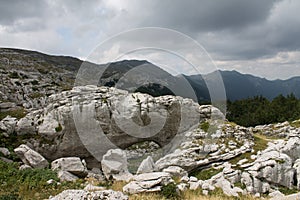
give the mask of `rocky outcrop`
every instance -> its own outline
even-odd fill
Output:
[[[101,162],[102,170],[107,180],[111,180],[111,179],[128,181],[132,178],[132,174],[130,173],[129,172],[127,166],[127,158],[125,152],[119,149],[111,149],[104,155],[102,160]]]
[[[49,165],[48,161],[41,155],[27,146],[23,144],[18,147],[19,148],[14,149],[14,152],[19,156],[23,163],[28,165],[34,168],[47,168]]]
[[[180,97],[170,96],[153,97],[146,94],[136,93],[132,93],[114,88],[90,86],[80,86],[68,91],[53,95],[48,98],[48,105],[43,109],[31,112],[24,118],[17,122],[17,131],[18,135],[33,134],[32,138],[37,138],[33,135],[38,135],[39,139],[30,142],[36,151],[40,152],[44,156],[51,161],[63,157],[77,156],[85,159],[89,167],[97,167],[103,156],[109,149],[120,147],[125,148],[139,142],[148,141],[153,141],[162,146],[169,144],[173,140],[175,136],[188,130],[197,124],[200,120],[199,105],[191,100]]]
[[[53,197],[50,197],[49,200],[80,200],[84,199],[93,200],[105,199],[114,200],[128,200],[128,196],[123,194],[122,192],[115,191],[111,190],[95,191],[90,192],[85,190],[66,190],[61,193]]]
[[[224,162],[252,150],[253,142],[252,134],[249,130],[239,126],[232,126],[228,124],[213,124],[216,122],[212,121],[207,131],[202,130],[201,128],[197,128],[185,134],[186,142],[181,143],[179,148],[175,149],[173,152],[168,154],[156,161],[155,166],[157,171],[160,171],[170,166],[178,166],[182,168],[188,172],[191,172],[216,162]]]

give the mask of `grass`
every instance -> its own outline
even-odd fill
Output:
[[[291,189],[286,187],[280,186],[279,185],[278,189],[280,192],[286,195],[294,194],[299,192],[300,191],[295,188],[291,188]]]
[[[221,172],[222,172],[223,169],[218,169],[211,168],[207,169],[204,169],[200,171],[193,172],[191,175],[191,176],[195,176],[196,177],[200,180],[207,180],[211,178],[213,176]]]
[[[37,92],[35,92],[29,95],[29,97],[33,99],[38,98],[44,97],[45,95],[41,93]]]
[[[34,169],[18,170],[18,163],[7,163],[0,161],[0,199],[25,199],[23,200],[32,199],[42,199],[49,198],[50,195],[55,195],[69,188],[78,189],[82,189],[82,180],[75,182],[64,182],[60,185],[54,184],[48,184],[45,182],[51,179],[59,181],[56,173],[49,169]]]
[[[200,125],[200,128],[205,132],[207,132],[209,128],[210,125],[209,122],[205,121],[204,123],[203,121]]]
[[[292,122],[289,124],[293,127],[298,128],[300,127],[300,120],[296,120]]]
[[[253,135],[254,139],[254,143],[255,143],[253,147],[253,148],[256,154],[259,151],[261,151],[267,148],[268,144],[268,140],[265,136],[257,134],[255,134]]]
[[[255,155],[258,151],[261,151],[267,148],[269,139],[266,136],[258,134],[255,134],[253,135],[254,139],[254,146],[252,147],[254,151],[253,153],[249,152],[244,153],[230,160],[230,163],[236,165],[240,160],[244,159],[251,160],[251,155]]]
[[[15,110],[9,111],[4,111],[6,112],[1,111],[0,114],[0,120],[4,119],[5,117],[9,115],[9,116],[14,117],[18,119],[20,119],[26,116],[27,113],[24,108],[20,108]]]

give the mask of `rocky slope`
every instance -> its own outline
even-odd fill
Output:
[[[63,181],[72,181],[85,177],[92,177],[102,181],[114,179],[118,181],[124,180],[129,183],[123,187],[123,192],[130,195],[138,193],[162,191],[166,185],[175,184],[179,191],[192,190],[201,190],[203,195],[211,194],[217,188],[221,188],[226,195],[237,196],[248,194],[259,196],[270,194],[283,195],[277,191],[284,190],[295,191],[299,189],[300,177],[300,128],[297,128],[300,122],[285,123],[247,128],[226,121],[219,110],[211,106],[200,106],[191,100],[173,96],[153,97],[147,94],[133,93],[113,88],[90,86],[79,86],[67,91],[49,96],[45,108],[29,111],[25,117],[19,119],[8,116],[0,122],[1,135],[2,141],[17,138],[18,143],[22,145],[13,150],[23,162],[21,169],[30,168],[47,168],[50,162],[52,170],[58,171],[58,177]],[[1,144],[2,160],[9,162],[9,154],[13,153],[6,142]],[[94,194],[82,191],[67,191],[60,196],[79,194],[86,195],[92,199],[105,194],[100,193]],[[151,121],[156,126],[162,125],[153,136],[150,131],[156,128],[151,126]],[[104,137],[96,138],[100,134],[99,130],[103,131]],[[106,191],[107,195],[121,195]],[[100,143],[93,143],[96,139],[100,139]],[[109,140],[115,145],[108,145]],[[62,199],[58,196],[53,199]],[[140,133],[144,137],[138,137]],[[147,129],[143,127],[152,127]]]

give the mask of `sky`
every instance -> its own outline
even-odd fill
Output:
[[[68,55],[88,60],[96,49],[105,41],[114,39],[114,43],[110,43],[95,62],[104,63],[114,60],[122,52],[125,44],[127,50],[135,50],[118,59],[147,59],[159,65],[168,67],[177,73],[191,74],[196,73],[187,62],[196,60],[196,52],[188,44],[192,39],[207,52],[209,56],[196,63],[197,67],[204,66],[209,57],[218,70],[236,70],[243,73],[248,73],[269,79],[285,79],[295,76],[300,76],[300,18],[298,13],[300,9],[300,0],[253,0],[249,1],[237,0],[144,0],[106,0],[101,1],[91,0],[87,1],[79,0],[13,0],[0,2],[0,47],[7,47],[28,49],[56,55]],[[157,34],[151,31],[147,34],[147,29],[141,32],[137,31],[131,31],[130,37],[126,37],[126,41],[120,42],[116,36],[124,31],[140,30],[144,27],[159,27],[164,28],[170,32],[183,34],[187,36],[182,40],[172,36],[168,37],[164,34]],[[171,53],[154,49],[143,49],[137,50],[142,43],[144,47],[151,46],[163,46],[181,52],[186,61],[179,56]],[[211,67],[199,72],[209,72],[215,69]]]

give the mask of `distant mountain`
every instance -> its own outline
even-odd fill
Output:
[[[26,100],[32,96],[36,97],[38,92],[41,97],[45,94],[49,95],[53,93],[68,89],[73,86],[78,71],[83,63],[101,72],[102,76],[99,80],[98,85],[113,86],[131,91],[138,91],[150,94],[156,96],[171,94],[196,99],[200,102],[205,102],[210,101],[210,96],[206,84],[215,82],[216,72],[205,75],[185,75],[173,76],[157,66],[145,60],[126,60],[104,64],[96,64],[83,61],[79,59],[67,56],[57,56],[49,55],[34,51],[6,48],[0,48],[0,67],[3,85],[0,88],[0,92],[8,95],[0,95],[0,99],[13,99],[19,104],[24,103],[23,98],[16,97],[22,95]],[[227,97],[230,100],[236,100],[261,95],[269,99],[271,99],[281,94],[286,95],[294,92],[296,97],[300,98],[300,77],[296,77],[286,80],[269,80],[251,75],[247,74],[242,74],[236,71],[219,71],[223,79]],[[24,90],[25,86],[32,82],[38,80],[39,84],[34,85],[28,89]],[[89,84],[88,79],[78,84]],[[194,90],[196,97],[190,92]],[[17,80],[18,77],[29,77],[24,78]],[[13,91],[19,91],[20,95]],[[94,74],[91,70],[90,74]]]
[[[294,77],[290,79],[286,80],[269,80],[251,75],[247,74],[242,74],[236,71],[218,71],[220,74],[223,80],[226,93],[227,99],[231,100],[235,100],[242,99],[255,96],[263,96],[269,99],[272,99],[280,94],[286,95],[294,93],[296,97],[300,98],[300,77]],[[214,81],[215,80],[211,77],[215,77],[215,72],[205,75],[196,75],[186,76],[187,80],[188,80],[199,95],[204,99],[209,100],[208,89],[207,91],[206,82]]]

